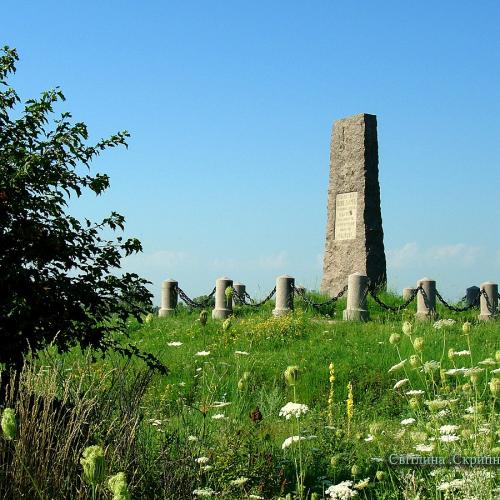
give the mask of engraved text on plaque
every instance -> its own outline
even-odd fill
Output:
[[[348,240],[356,238],[357,199],[358,192],[352,192],[346,193],[337,194],[336,198],[335,213],[335,233],[334,240]]]

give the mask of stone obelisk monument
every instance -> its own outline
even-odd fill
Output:
[[[358,272],[368,276],[373,284],[381,288],[386,286],[386,265],[380,204],[380,191],[378,177],[378,157],[377,124],[376,116],[362,113],[336,121],[333,126],[330,154],[330,171],[328,193],[328,208],[325,249],[321,290],[333,297],[347,284],[349,274]]]

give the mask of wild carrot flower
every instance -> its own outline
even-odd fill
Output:
[[[440,441],[446,443],[458,441],[460,439],[457,435],[453,434],[444,434],[439,437]]]
[[[434,449],[434,445],[432,444],[428,444],[422,443],[424,444],[419,444],[415,446],[415,450],[419,452],[432,452]]]
[[[411,336],[413,327],[411,323],[407,321],[405,321],[402,326],[402,331],[405,335],[410,336]]]
[[[228,331],[230,328],[232,323],[231,322],[231,318],[229,317],[226,319],[225,319],[222,325],[223,332],[224,331]]]
[[[406,391],[405,394],[409,396],[420,396],[424,394],[424,391],[422,390],[409,390],[411,391]]]
[[[414,349],[418,352],[421,352],[423,349],[424,344],[424,340],[422,337],[418,337],[414,339],[413,344]]]
[[[470,322],[465,322],[462,326],[462,330],[465,335],[466,333],[466,335],[470,333],[472,326]]]
[[[326,491],[325,489],[325,494],[330,495],[330,499],[348,499],[354,497],[358,495],[357,491],[351,489],[354,481],[344,481],[336,485],[331,485]]]
[[[299,376],[300,370],[298,366],[294,365],[287,367],[287,368],[284,373],[285,380],[288,385],[291,386],[295,386],[297,380]]]
[[[493,395],[495,396],[500,393],[500,379],[498,378],[492,378],[489,384],[489,387],[492,394]]]
[[[390,373],[392,372],[400,369],[403,368],[406,363],[407,359],[405,357],[405,359],[395,365],[392,366],[388,371],[388,373]]]
[[[456,432],[459,428],[459,426],[457,425],[444,425],[439,428],[440,434],[452,434]]]
[[[208,463],[210,458],[203,456],[195,459],[196,463],[201,464],[199,465],[204,465]]]
[[[286,438],[282,445],[282,448],[283,450],[287,448],[293,444],[293,443],[301,441],[306,440],[306,437],[302,436],[293,436]]]
[[[102,482],[104,478],[105,468],[104,451],[102,447],[98,445],[93,445],[84,449],[80,462],[83,468],[83,476],[85,481],[89,484],[94,486]]]
[[[408,380],[410,379],[407,378],[397,381],[393,388],[395,390],[401,387],[410,381]]]
[[[179,341],[175,341],[167,343],[168,346],[173,347],[178,347],[183,345],[183,343]]]
[[[309,411],[309,407],[307,405],[293,402],[289,402],[284,406],[282,407],[278,415],[284,417],[288,420],[293,417],[299,418],[300,416],[305,414]]]
[[[399,344],[401,340],[401,336],[399,334],[395,333],[394,333],[390,335],[389,341],[391,345],[395,345]]]
[[[1,428],[5,439],[12,440],[16,437],[17,425],[16,419],[15,410],[11,408],[5,408],[2,415],[1,422]]]
[[[412,417],[405,419],[401,421],[401,425],[406,426],[413,424],[416,421],[415,418],[410,418]]]
[[[245,477],[240,477],[236,479],[230,481],[230,484],[233,486],[241,486],[249,481],[249,479]]]
[[[206,488],[195,489],[193,492],[194,497],[195,496],[204,497],[210,497],[215,495],[215,490],[214,490],[211,488],[206,487]]]
[[[358,490],[361,490],[366,488],[367,487],[368,487],[370,480],[370,478],[369,477],[360,481],[354,485],[354,488]]]
[[[202,310],[200,313],[199,318],[200,323],[203,327],[206,325],[208,317],[208,313],[206,310]]]
[[[195,354],[195,356],[200,356],[202,357],[210,355],[210,351],[200,351]]]

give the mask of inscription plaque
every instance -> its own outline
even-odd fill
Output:
[[[335,223],[334,230],[335,232],[334,239],[338,241],[341,240],[350,240],[356,238],[357,199],[358,197],[358,192],[345,193],[337,194],[335,208]]]

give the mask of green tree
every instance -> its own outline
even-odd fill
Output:
[[[152,356],[138,351],[133,345],[116,342],[116,332],[126,332],[126,321],[131,316],[140,319],[151,305],[151,295],[145,286],[148,282],[135,274],[128,273],[118,276],[115,270],[120,268],[120,258],[142,250],[138,239],[124,239],[120,236],[112,240],[103,237],[104,232],[124,230],[124,217],[114,212],[98,224],[87,219],[80,221],[66,212],[69,197],[81,195],[85,188],[100,196],[109,186],[108,175],[90,175],[90,162],[105,149],[126,144],[127,132],[120,132],[91,146],[87,145],[88,133],[85,123],[70,123],[71,115],[66,112],[54,118],[54,104],[65,99],[59,88],[42,93],[40,98],[28,100],[23,107],[17,93],[8,83],[8,77],[15,72],[18,56],[15,49],[4,47],[0,55],[0,363],[18,369],[22,364],[24,354],[30,349],[35,350],[51,342],[63,352],[78,342],[84,348],[89,346],[103,350],[114,348],[127,355],[136,354],[156,368],[167,370]]]

